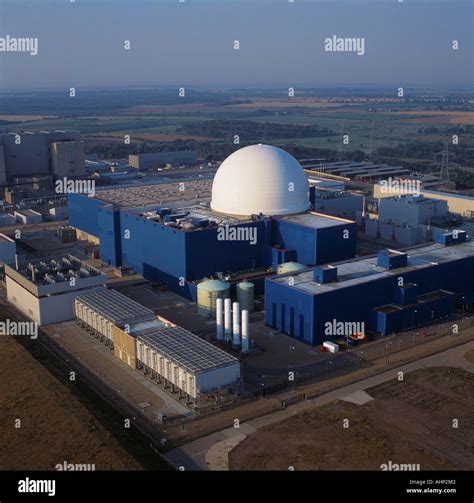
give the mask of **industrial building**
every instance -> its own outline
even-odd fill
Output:
[[[164,387],[170,387],[172,391],[177,391],[180,395],[196,400],[205,394],[217,389],[234,385],[240,381],[240,364],[237,358],[210,344],[180,327],[172,326],[166,326],[148,330],[136,335],[138,366],[155,374],[158,380],[163,380]]]
[[[150,377],[166,389],[191,403],[195,403],[209,392],[238,384],[240,379],[240,364],[238,359],[186,330],[160,317],[155,317],[153,312],[114,290],[102,288],[92,293],[77,296],[74,302],[74,313],[79,324],[104,341],[114,352],[115,356],[132,368],[145,371]]]
[[[14,214],[16,222],[27,225],[42,223],[43,219],[42,214],[33,210],[29,209],[21,210],[14,211]]]
[[[67,255],[51,258],[28,260],[22,260],[17,254],[14,265],[5,265],[7,299],[28,317],[42,325],[60,322],[73,319],[73,301],[76,296],[82,293],[91,292],[105,285],[106,275],[82,261],[71,255]]]
[[[283,262],[296,261],[308,266],[354,257],[356,245],[356,224],[351,220],[312,212],[308,182],[303,170],[295,159],[281,149],[266,145],[253,145],[236,151],[222,163],[216,174],[209,194],[209,181],[191,180],[181,183],[99,191],[93,199],[81,194],[68,194],[70,224],[80,231],[80,235],[100,242],[100,254],[103,261],[117,267],[129,266],[149,280],[161,282],[185,297],[197,300],[197,282],[213,277],[274,272]]]
[[[0,234],[0,263],[7,264],[12,264],[15,262],[16,248],[16,244],[14,240],[3,234]]]
[[[311,199],[315,211],[326,214],[355,220],[358,214],[363,212],[364,198],[362,194],[340,190],[323,189],[317,186],[311,195]]]
[[[162,167],[167,164],[196,164],[198,160],[196,151],[172,151],[168,152],[146,153],[143,154],[129,155],[129,165],[134,168],[139,169],[151,169],[159,167]]]
[[[402,176],[406,176],[410,175],[410,170],[401,166],[390,166],[383,164],[376,164],[369,162],[358,162],[341,161],[331,163],[321,162],[310,164],[305,164],[304,169],[313,170],[316,177],[319,174],[327,174],[356,181],[367,182],[373,182],[390,177]]]
[[[427,323],[452,314],[455,308],[471,309],[474,303],[474,242],[469,240],[464,230],[438,235],[437,243],[412,249],[406,252],[391,250],[380,252],[377,256],[331,264],[284,275],[265,278],[265,324],[311,345],[321,344],[324,340],[337,340],[342,334],[333,332],[334,324],[342,322],[351,329],[353,323],[364,324],[366,332],[389,334]]]
[[[18,178],[45,175],[77,177],[85,175],[84,142],[80,141],[80,133],[73,131],[48,131],[26,132],[0,134],[0,186],[11,182],[14,177]]]
[[[155,317],[152,311],[114,290],[105,289],[101,289],[94,292],[85,294],[78,295],[74,300],[74,314],[76,319],[91,330],[98,336],[104,339],[113,349],[113,327],[117,326],[121,327],[130,326],[135,323],[146,321],[154,320]]]
[[[450,212],[469,218],[474,218],[474,197],[466,196],[461,194],[431,190],[426,189],[424,184],[421,189],[419,189],[418,193],[426,198],[433,199],[442,200],[446,202]],[[373,193],[375,197],[380,199],[389,197],[393,197],[397,195],[398,189],[388,190],[385,185],[375,184]],[[409,188],[404,190],[410,192]]]
[[[445,232],[447,228],[451,228],[461,224],[461,218],[449,214],[447,202],[443,200],[427,198],[422,195],[405,195],[380,199],[378,206],[378,218],[374,219],[368,215],[362,220],[366,235],[370,237],[379,238],[386,241],[392,241],[404,246],[413,246],[435,240],[437,235]]]

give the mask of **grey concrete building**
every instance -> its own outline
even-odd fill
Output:
[[[10,183],[13,178],[29,177],[66,172],[69,177],[82,176],[85,172],[84,149],[84,143],[80,141],[80,133],[73,131],[41,131],[37,132],[0,133],[0,184]]]

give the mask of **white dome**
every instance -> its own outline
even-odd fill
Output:
[[[277,215],[293,214],[305,211],[310,207],[308,182],[305,173],[296,159],[282,149],[272,146],[259,144],[245,147],[231,154],[221,165],[216,173],[213,183],[211,207],[214,211],[230,215],[247,216],[252,214]]]

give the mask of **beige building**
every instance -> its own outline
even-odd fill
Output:
[[[51,168],[52,172],[57,178],[70,177],[77,177],[85,175],[85,166],[84,141],[66,141],[64,142],[57,142],[51,143]]]
[[[17,256],[15,265],[5,265],[5,269],[7,296],[7,300],[32,320],[44,325],[74,319],[73,304],[76,296],[103,288],[107,279],[106,275],[70,254],[58,257],[21,261]]]
[[[114,326],[112,330],[114,343],[114,355],[118,358],[124,363],[134,369],[138,368],[137,367],[136,362],[136,342],[135,337],[126,332],[122,329],[118,327]]]

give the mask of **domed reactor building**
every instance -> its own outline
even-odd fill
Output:
[[[235,152],[224,161],[218,170],[213,181],[211,209],[223,214],[245,217],[252,215],[276,216],[296,214],[306,212],[310,207],[308,180],[302,168],[296,159],[280,148],[261,144],[242,148]]]
[[[137,183],[129,187],[98,190],[93,198],[85,194],[69,194],[69,223],[77,229],[79,238],[88,239],[100,245],[100,257],[103,262],[118,267],[128,267],[152,281],[159,283],[189,299],[197,300],[197,284],[208,279],[224,279],[232,286],[242,281],[253,282],[256,294],[263,293],[265,278],[279,274],[290,276],[294,271],[355,257],[356,247],[356,225],[353,221],[314,212],[306,173],[296,159],[282,149],[268,145],[259,144],[244,147],[234,152],[220,165],[214,177],[205,170],[199,175],[179,175],[177,170],[162,173],[163,182],[146,185]],[[312,344],[310,327],[301,327],[301,339]]]

